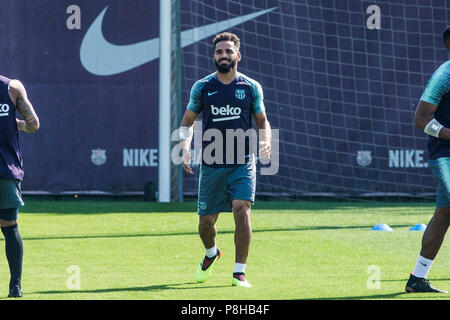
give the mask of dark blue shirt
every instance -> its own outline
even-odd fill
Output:
[[[434,115],[436,120],[445,127],[450,128],[450,61],[447,61],[440,66],[433,74],[428,81],[427,86],[420,99],[421,100],[432,104],[438,107]],[[430,159],[434,160],[441,157],[450,157],[450,141],[448,140],[429,136],[427,145]]]
[[[242,74],[238,73],[235,79],[229,84],[223,84],[217,78],[215,72],[202,79],[195,82],[191,90],[190,100],[187,108],[192,111],[198,114],[202,112],[202,131],[203,135],[202,150],[202,164],[214,167],[228,167],[247,162],[253,149],[250,148],[251,144],[257,143],[251,140],[250,135],[243,140],[236,137],[240,135],[251,134],[252,122],[252,115],[264,111],[263,92],[260,84],[256,81]],[[206,160],[208,155],[212,155],[215,161],[212,163]],[[227,149],[227,145],[233,147],[233,149]],[[244,159],[241,159],[240,155],[244,155]],[[221,152],[222,156],[218,153]]]
[[[22,161],[22,157],[19,143],[18,130],[16,120],[16,108],[9,95],[9,85],[10,79],[0,76],[0,179],[5,180],[13,179],[22,180],[24,175]]]

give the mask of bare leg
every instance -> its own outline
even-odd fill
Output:
[[[435,292],[446,293],[448,292],[432,287],[431,284],[426,279],[428,273],[436,256],[439,251],[444,239],[450,223],[450,208],[436,208],[434,215],[430,221],[423,235],[421,250],[414,269],[405,287],[406,292]]]
[[[252,230],[250,220],[250,214],[251,202],[244,200],[233,200],[232,204],[234,216],[235,224],[236,225],[234,239],[236,251],[235,256],[235,261],[238,263],[246,264],[249,253],[250,246],[252,235]]]
[[[199,235],[206,249],[213,247],[215,244],[215,240],[217,232],[216,223],[219,214],[213,214],[211,215],[199,216],[199,225],[198,229]]]
[[[422,247],[420,253],[420,255],[427,259],[434,260],[442,244],[450,224],[450,208],[436,208],[434,215],[427,226],[422,239]]]

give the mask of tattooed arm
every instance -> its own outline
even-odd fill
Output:
[[[18,128],[19,131],[23,131],[27,133],[31,133],[39,129],[40,125],[39,120],[32,105],[27,96],[26,90],[21,82],[17,80],[11,80],[9,86],[9,92],[11,99],[14,103],[17,110],[21,116],[22,116],[23,120],[16,119]]]

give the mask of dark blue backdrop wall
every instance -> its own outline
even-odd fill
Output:
[[[444,0],[376,1],[338,0],[288,0],[181,1],[181,31],[270,9],[274,9],[228,29],[241,37],[243,58],[238,69],[263,85],[268,116],[273,127],[280,130],[280,167],[277,176],[258,176],[258,192],[302,194],[432,193],[436,185],[427,166],[426,136],[412,126],[413,113],[429,76],[448,56],[441,39],[441,32],[448,24],[450,13],[448,2]],[[25,170],[24,192],[44,191],[49,193],[99,191],[116,194],[142,191],[146,181],[158,181],[158,58],[154,40],[159,37],[159,1],[85,0],[75,1],[81,13],[80,29],[69,28],[73,11],[66,11],[75,2],[63,0],[18,1],[0,0],[0,74],[22,80],[41,120],[41,129],[33,135],[20,134]],[[182,76],[183,112],[194,81],[214,71],[212,60],[211,36],[182,48]],[[185,191],[195,193],[196,177],[185,178]],[[86,39],[90,29],[92,38]]]

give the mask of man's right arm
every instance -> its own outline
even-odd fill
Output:
[[[17,125],[19,131],[23,131],[27,133],[32,133],[39,129],[40,125],[39,119],[32,105],[27,96],[26,90],[21,82],[17,80],[11,80],[9,84],[9,90],[10,96],[15,105],[16,108],[20,115],[22,116],[23,120],[16,119]]]
[[[190,174],[193,174],[192,168],[189,165],[192,159],[190,151],[191,149],[191,144],[193,131],[193,127],[196,119],[198,118],[199,114],[194,112],[189,109],[187,109],[185,113],[181,123],[180,130],[184,130],[188,132],[183,134],[182,141],[182,164],[184,171]]]
[[[203,107],[201,97],[201,91],[204,83],[200,81],[196,81],[192,87],[190,93],[190,99],[186,111],[184,115],[179,129],[180,131],[180,137],[182,141],[182,164],[184,171],[190,174],[193,174],[192,168],[189,165],[192,159],[190,151],[191,149],[191,143],[192,139],[194,122],[198,117],[201,112]]]
[[[417,106],[414,116],[414,125],[418,128],[422,130],[427,134],[437,137],[450,140],[450,129],[444,127],[434,118],[434,114],[438,108],[440,102],[444,96],[450,92],[450,82],[449,64],[445,64],[438,69],[430,78]]]

